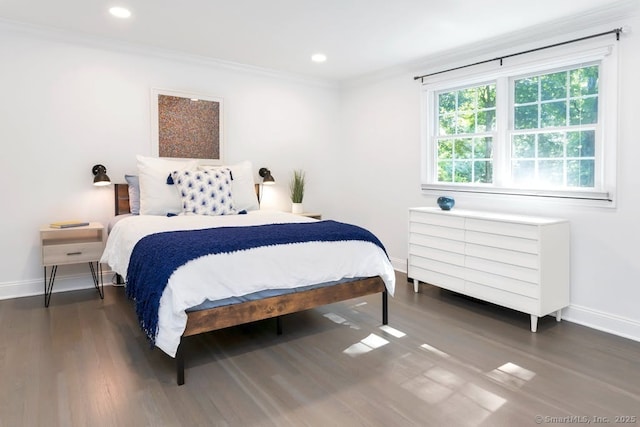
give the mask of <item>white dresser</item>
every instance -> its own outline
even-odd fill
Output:
[[[566,220],[454,209],[446,212],[438,208],[409,208],[409,221],[408,277],[413,279],[415,292],[419,291],[419,282],[423,282],[526,313],[531,315],[531,331],[536,332],[538,318],[555,312],[557,321],[561,321],[561,309],[569,305],[570,269],[570,223]]]

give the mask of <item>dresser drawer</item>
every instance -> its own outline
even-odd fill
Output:
[[[412,234],[409,237],[409,244],[413,246],[417,246],[433,248],[455,253],[464,254],[465,250],[465,246],[464,242],[440,237],[431,236],[427,236],[420,234]]]
[[[509,308],[531,314],[539,314],[539,300],[498,289],[467,281],[465,285],[465,293],[470,296]]]
[[[535,254],[539,253],[540,247],[539,240],[533,239],[510,236],[474,231],[467,231],[465,235],[467,241],[465,242],[486,246],[527,253]]]
[[[537,225],[523,224],[517,223],[496,221],[468,218],[466,221],[466,229],[470,231],[476,231],[498,235],[511,236],[530,239],[537,239],[539,234],[539,229]]]
[[[462,267],[465,265],[464,254],[445,251],[422,246],[410,245],[411,253],[414,258],[421,258],[436,261],[438,261]]]
[[[540,278],[538,270],[500,262],[486,259],[469,256],[465,256],[465,267],[468,269],[482,271],[523,281],[534,283],[539,283]],[[472,275],[473,271],[468,274]]]
[[[410,255],[409,262],[409,268],[414,267],[418,267],[427,270],[438,272],[450,276],[457,277],[461,279],[465,279],[465,269],[462,265],[457,265],[412,255]]]
[[[465,218],[463,217],[455,216],[443,213],[429,213],[411,209],[409,217],[410,222],[415,222],[419,223],[430,224],[452,228],[458,228],[463,229],[465,225]]]
[[[465,233],[464,229],[453,228],[438,226],[439,225],[410,222],[409,225],[409,232],[412,234],[418,234],[428,236],[432,236],[441,237],[453,240],[464,241],[465,237]]]
[[[42,246],[42,262],[44,266],[55,265],[72,264],[82,262],[86,262],[97,261],[101,258],[104,247],[102,242],[88,242],[84,243],[76,243],[49,245]]]
[[[483,246],[474,244],[467,244],[465,247],[465,254],[473,257],[485,259],[502,263],[524,267],[532,269],[538,269],[539,265],[539,258],[537,254],[513,251],[494,247]]]
[[[408,276],[413,279],[457,292],[464,292],[465,280],[459,277],[452,276],[435,271],[415,266],[409,265]]]
[[[469,270],[466,279],[467,281],[516,294],[526,296],[530,298],[538,300],[540,295],[540,288],[539,284],[524,281],[477,270]]]

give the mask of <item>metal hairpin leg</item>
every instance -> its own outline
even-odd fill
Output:
[[[94,268],[93,262],[89,262],[91,272],[95,287],[98,291],[101,299],[104,299],[104,286],[102,276],[102,271],[101,264],[97,260]]]
[[[47,282],[47,266],[44,267],[44,297],[45,307],[48,307],[50,302],[52,290],[58,266],[54,265],[51,270],[50,276]]]
[[[58,265],[51,266],[51,270],[49,278],[47,280],[47,266],[44,267],[44,297],[45,307],[49,307],[53,287],[57,271]],[[101,299],[104,299],[104,287],[101,264],[96,260],[95,267],[93,262],[88,262],[90,269],[95,288],[98,290]]]

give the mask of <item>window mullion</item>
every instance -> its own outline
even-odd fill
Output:
[[[512,100],[511,100],[509,79],[505,77],[501,77],[496,80],[496,130],[494,134],[494,144],[493,148],[494,160],[494,186],[501,187],[505,186],[510,180],[510,129],[512,120],[510,110]]]

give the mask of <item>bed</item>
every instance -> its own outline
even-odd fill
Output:
[[[186,337],[265,319],[276,318],[277,334],[282,333],[281,316],[333,303],[373,294],[381,294],[382,324],[388,324],[388,294],[393,295],[395,280],[393,269],[381,243],[377,246],[358,237],[353,240],[336,237],[330,242],[310,237],[304,241],[290,242],[286,236],[331,235],[347,226],[359,234],[369,232],[353,225],[313,219],[286,213],[253,210],[236,215],[149,215],[131,212],[131,185],[115,184],[115,218],[109,226],[110,232],[101,262],[108,264],[115,273],[127,279],[127,293],[132,292],[141,325],[154,345],[176,360],[177,385],[185,384],[185,358],[182,343]],[[248,248],[221,249],[214,253],[193,255],[188,262],[178,261],[175,268],[161,256],[153,255],[162,252],[170,253],[174,244],[195,248],[209,246],[211,242],[227,242],[221,245],[242,245],[257,235],[285,239],[279,244],[256,244]],[[157,295],[159,291],[161,295],[155,323],[148,321],[143,307],[148,306],[146,293]],[[162,290],[150,292],[146,286],[154,287],[158,282],[166,283]],[[155,272],[168,270],[165,276],[156,279]],[[256,189],[251,175],[251,190],[256,198]],[[142,249],[148,241],[152,243],[146,254]]]

